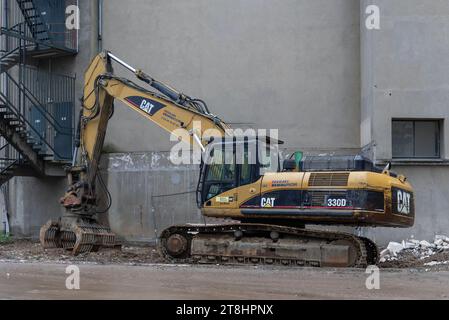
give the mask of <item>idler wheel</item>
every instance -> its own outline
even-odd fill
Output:
[[[186,252],[188,244],[188,241],[185,236],[184,236],[180,234],[173,234],[167,239],[166,246],[167,250],[170,254],[174,256],[178,256]]]

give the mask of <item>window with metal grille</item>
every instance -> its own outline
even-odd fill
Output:
[[[425,159],[440,158],[441,132],[442,122],[439,120],[393,120],[392,125],[392,154],[393,158],[403,159],[412,158]]]

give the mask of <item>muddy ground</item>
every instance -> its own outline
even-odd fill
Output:
[[[67,270],[67,263],[43,262],[29,262],[25,263],[0,261],[0,299],[197,299],[201,300],[214,299],[380,299],[449,299],[449,272],[423,269],[381,269],[377,289],[367,287],[370,275],[363,269],[310,268],[290,268],[270,266],[233,266],[152,264],[137,266],[118,264],[101,265],[88,263],[77,263],[80,285],[78,291],[66,286],[70,279]],[[169,314],[175,310],[158,310]]]
[[[379,288],[375,290],[369,290],[366,285],[369,275],[365,269],[321,268],[291,268],[279,266],[252,266],[248,265],[232,266],[208,265],[174,265],[163,262],[154,246],[124,246],[120,249],[103,249],[96,253],[84,254],[74,257],[68,252],[62,249],[53,249],[43,250],[38,242],[23,240],[0,244],[0,299],[248,299],[439,299],[449,299],[449,265],[425,266],[426,261],[410,257],[381,264]],[[80,269],[80,290],[67,290],[67,265],[75,265]],[[426,259],[448,260],[447,254]]]
[[[69,251],[62,249],[49,249],[43,250],[38,241],[26,240],[17,240],[4,243],[0,243],[0,261],[33,262],[53,262],[62,263],[66,262],[104,264],[142,265],[158,263],[166,263],[160,256],[155,246],[134,246],[124,245],[120,247],[112,249],[102,249],[98,252],[93,252],[76,256],[72,256]],[[423,259],[416,258],[412,253],[405,250],[398,255],[397,260],[391,261],[386,261],[377,265],[381,268],[396,268],[400,269],[413,268],[420,268],[434,270],[449,270],[449,264],[429,266],[424,264],[434,261],[438,262],[449,261],[449,251],[444,251]]]
[[[29,262],[88,262],[98,264],[118,264],[139,265],[151,263],[164,263],[154,246],[128,246],[124,245],[116,248],[104,248],[96,252],[87,253],[76,256],[71,255],[70,251],[62,249],[43,249],[39,242],[30,240],[17,240],[4,243],[0,243],[0,260],[8,261]]]

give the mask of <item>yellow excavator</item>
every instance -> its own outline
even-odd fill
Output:
[[[363,156],[331,156],[305,157],[298,151],[280,165],[278,146],[283,141],[259,135],[238,135],[224,122],[210,112],[205,102],[188,96],[136,69],[109,52],[104,51],[93,59],[85,74],[84,90],[72,166],[67,170],[68,188],[61,202],[66,209],[63,216],[44,225],[39,233],[43,248],[62,247],[78,254],[97,250],[102,247],[115,246],[115,236],[108,227],[98,223],[96,215],[100,212],[97,195],[98,186],[106,188],[98,169],[108,122],[113,115],[115,99],[172,134],[181,129],[189,134],[179,135],[179,139],[200,147],[202,153],[197,192],[198,206],[204,216],[232,220],[229,224],[192,224],[171,226],[161,232],[158,241],[159,250],[166,260],[179,263],[250,264],[331,267],[360,267],[378,263],[378,248],[372,240],[349,233],[325,231],[305,227],[308,225],[413,227],[415,214],[413,190],[405,176],[392,173],[389,164],[381,170]],[[113,75],[112,60],[128,69],[141,81],[156,91],[152,91],[128,79]]]

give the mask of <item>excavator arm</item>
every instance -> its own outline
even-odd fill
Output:
[[[92,61],[85,73],[84,92],[77,133],[75,141],[75,148],[72,166],[67,170],[68,182],[69,186],[61,201],[66,210],[65,214],[57,221],[52,220],[42,227],[40,235],[41,243],[45,248],[54,247],[62,247],[73,250],[74,254],[91,251],[103,246],[113,245],[115,241],[114,235],[108,228],[97,223],[96,214],[99,213],[96,184],[97,179],[105,189],[103,182],[98,174],[99,166],[108,124],[114,112],[114,100],[118,100],[128,107],[168,132],[175,135],[178,129],[184,129],[189,134],[182,134],[176,135],[179,139],[191,144],[196,143],[203,149],[212,136],[221,137],[230,133],[230,127],[217,117],[210,113],[205,103],[199,99],[194,99],[177,91],[169,86],[130,66],[109,52],[105,51],[97,55]],[[159,92],[154,92],[147,89],[126,78],[119,77],[114,74],[111,61],[115,61],[134,73],[138,79]]]
[[[104,142],[107,126],[113,111],[113,103],[114,99],[119,101],[145,118],[153,122],[163,129],[172,134],[178,129],[184,129],[190,135],[179,135],[178,138],[188,143],[197,143],[201,146],[207,144],[211,132],[216,136],[223,136],[230,127],[217,117],[211,114],[204,102],[198,99],[193,99],[158,81],[153,79],[141,71],[131,67],[110,53],[105,51],[95,57],[86,72],[85,79],[83,106],[81,121],[80,142],[82,153],[88,162],[89,169],[89,183],[93,182],[97,173],[100,158]],[[111,60],[115,60],[135,73],[136,77],[162,93],[160,94],[150,91],[125,78],[118,77],[113,74]]]

